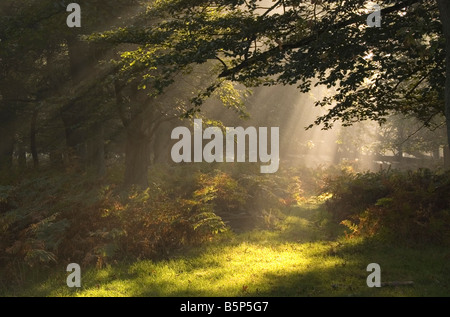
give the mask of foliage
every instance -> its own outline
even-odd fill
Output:
[[[201,187],[194,192],[194,198],[201,203],[209,204],[210,203],[214,204],[214,208],[227,212],[241,208],[245,203],[248,198],[248,194],[244,188],[238,184],[238,182],[229,175],[220,171],[216,171],[213,175],[203,174],[198,175],[198,182]]]
[[[46,270],[33,277],[23,272],[24,283],[20,285],[2,284],[0,274],[0,296],[101,297],[127,296],[132,297],[213,296],[262,297],[285,296],[329,296],[400,297],[447,296],[450,283],[449,252],[448,247],[428,245],[420,248],[406,247],[359,238],[351,239],[328,239],[325,231],[315,225],[322,206],[316,203],[308,203],[297,207],[282,223],[281,230],[257,230],[241,234],[227,235],[210,243],[189,250],[169,259],[154,260],[120,261],[100,268],[82,266],[82,287],[78,289],[68,288],[64,282],[68,274],[60,269]],[[365,282],[368,275],[366,265],[375,261],[382,266],[382,281],[414,281],[414,286],[368,288]]]
[[[281,168],[276,175],[268,175],[260,174],[258,167],[253,164],[244,163],[239,165],[226,165],[219,168],[213,165],[201,164],[197,167],[188,165],[181,168],[164,169],[161,165],[157,167],[158,174],[153,174],[154,178],[164,177],[166,184],[171,184],[167,188],[171,193],[171,197],[182,194],[194,201],[212,210],[230,225],[232,230],[238,228],[247,229],[258,227],[266,227],[269,218],[275,218],[280,216],[279,211],[296,205],[305,200],[304,196],[309,195],[313,192],[312,187],[317,188],[316,183],[312,184],[312,179],[316,174],[305,168]]]
[[[409,243],[430,243],[445,244],[450,242],[450,200],[448,194],[450,187],[450,172],[436,172],[426,169],[420,169],[413,172],[387,171],[359,173],[344,173],[340,176],[329,180],[326,190],[332,194],[332,198],[326,202],[326,208],[334,215],[334,220],[346,226],[350,231],[350,236],[378,236],[388,240]]]
[[[259,173],[259,168],[235,166],[219,170],[206,164],[179,167],[168,165],[153,167],[153,181],[147,189],[132,188],[126,190],[119,186],[121,180],[116,176],[113,167],[111,175],[103,180],[69,171],[45,171],[29,173],[19,182],[0,188],[0,263],[8,270],[14,271],[18,264],[36,267],[44,267],[68,261],[101,267],[116,260],[127,259],[168,257],[182,249],[208,241],[218,234],[231,229],[250,229],[255,227],[277,229],[283,215],[281,210],[295,206],[305,199],[300,169],[280,170],[278,176],[270,177]]]
[[[96,263],[101,266],[113,259],[131,257],[152,257],[165,256],[170,252],[184,246],[198,243],[225,229],[224,223],[205,203],[185,198],[173,199],[155,183],[145,190],[122,191],[115,184],[105,185],[100,182],[70,173],[60,175],[49,172],[38,177],[32,176],[13,186],[2,187],[2,211],[0,215],[0,261],[6,266],[21,261],[31,266],[49,264],[55,262],[71,260],[80,263]]]
[[[328,112],[314,122],[330,129],[334,121],[341,120],[348,126],[356,121],[371,119],[382,122],[392,112],[414,115],[427,124],[433,116],[445,113],[442,106],[444,85],[445,59],[444,43],[438,8],[435,1],[408,1],[396,2],[387,0],[381,2],[383,20],[381,28],[369,28],[366,23],[370,4],[364,0],[351,0],[342,4],[335,1],[275,1],[269,6],[262,1],[242,1],[226,0],[208,1],[170,0],[151,2],[143,18],[153,23],[151,28],[134,25],[105,33],[93,35],[93,39],[113,43],[133,43],[145,50],[161,46],[166,54],[159,56],[152,55],[146,60],[154,66],[174,73],[190,64],[200,64],[214,60],[221,69],[220,77],[243,83],[249,86],[281,84],[297,85],[302,92],[309,92],[313,84],[326,86],[331,94],[316,102],[318,106],[327,107]],[[207,89],[215,89],[213,84]]]

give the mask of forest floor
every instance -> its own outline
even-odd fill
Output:
[[[435,246],[413,247],[399,246],[366,239],[349,239],[344,236],[342,230],[331,224],[320,202],[313,200],[285,211],[283,217],[271,220],[270,230],[256,230],[238,233],[229,232],[204,245],[170,255],[165,259],[156,261],[146,260],[114,263],[101,268],[82,268],[82,288],[68,288],[66,284],[67,273],[64,268],[57,272],[53,269],[42,272],[24,271],[22,285],[11,290],[0,285],[0,296],[115,296],[137,297],[142,296],[223,296],[227,297],[264,296],[313,296],[450,296],[450,249]],[[381,266],[381,282],[401,282],[412,281],[413,285],[368,287],[366,281],[369,274],[366,267],[370,263],[377,263]]]

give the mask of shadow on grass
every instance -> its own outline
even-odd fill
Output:
[[[268,273],[265,278],[270,281],[276,281],[270,291],[261,295],[268,296],[334,296],[345,297],[349,296],[364,297],[382,296],[387,297],[402,297],[406,296],[415,297],[450,297],[450,269],[443,253],[445,249],[440,247],[433,247],[428,249],[394,248],[387,246],[381,246],[370,243],[362,243],[343,246],[332,256],[342,261],[330,267],[319,269],[312,269],[307,272],[298,273],[294,272],[278,275]],[[369,288],[366,283],[366,279],[371,272],[366,272],[368,263],[378,263],[381,267],[381,283],[413,281],[413,285],[389,285],[378,288]],[[326,256],[322,259],[326,262]]]

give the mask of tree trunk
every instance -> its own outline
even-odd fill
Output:
[[[33,164],[34,168],[38,168],[39,164],[39,160],[38,155],[36,140],[36,129],[38,114],[38,108],[37,105],[33,111],[30,127],[30,149],[33,161]]]
[[[432,156],[434,160],[439,161],[440,159],[440,146],[435,146],[432,152]]]
[[[11,169],[13,160],[14,145],[15,141],[15,127],[16,113],[12,107],[5,105],[0,104],[0,166],[0,170],[7,170]]]
[[[84,132],[79,126],[82,122],[82,120],[76,116],[74,112],[67,107],[61,111],[61,117],[64,124],[65,135],[67,151],[66,152],[65,159],[68,164],[78,170],[82,169],[85,165],[86,154],[85,145],[85,137]]]
[[[402,145],[398,146],[397,147],[396,152],[397,150],[395,157],[396,155],[396,159],[400,162],[404,161],[403,160],[403,154],[404,154],[403,150],[403,146]]]
[[[12,166],[13,157],[14,141],[14,135],[13,130],[3,129],[5,128],[0,128],[0,133],[2,136],[0,143],[0,169],[2,170],[6,170],[11,168]]]
[[[444,146],[444,168],[446,169],[450,169],[450,150],[449,146]]]
[[[17,141],[17,160],[19,168],[22,170],[26,169],[26,154],[25,143],[22,137],[18,140]]]
[[[143,138],[137,137],[132,133],[127,133],[126,156],[126,163],[125,176],[124,180],[125,186],[129,186],[136,185],[142,188],[148,187],[148,177],[149,155],[150,146],[147,138]]]
[[[446,72],[445,95],[445,113],[447,129],[447,136],[448,140],[447,143],[450,144],[450,1],[446,0],[437,0],[439,8],[441,21],[443,27],[443,31],[446,42]]]
[[[69,165],[73,166],[77,169],[83,169],[86,165],[86,136],[84,124],[86,120],[86,105],[83,99],[76,99],[66,104],[61,110],[61,117],[63,121],[65,129],[66,143],[68,153],[67,158]],[[90,65],[88,64],[89,58],[88,44],[81,41],[75,36],[67,38],[67,43],[70,68],[70,75],[73,87],[77,87],[87,76],[87,69]]]
[[[104,118],[97,113],[99,99],[97,94],[101,94],[98,87],[94,87],[89,93],[86,93],[72,101],[63,111],[63,119],[66,129],[67,145],[70,151],[76,154],[74,157],[80,167],[92,170],[96,175],[102,177],[105,173],[105,169],[103,122]],[[97,73],[95,66],[98,60],[105,52],[104,47],[82,41],[75,36],[70,36],[67,41],[70,65],[70,74],[74,87],[79,87],[81,83],[95,81]]]
[[[150,162],[150,142],[144,130],[144,123],[141,115],[136,115],[132,120],[127,116],[124,109],[126,108],[123,92],[125,85],[116,80],[114,85],[116,97],[116,104],[119,115],[126,130],[126,134],[125,165],[124,185],[128,187],[136,185],[142,188],[148,187],[148,169]]]
[[[96,176],[101,177],[105,176],[106,168],[105,163],[104,138],[104,131],[102,123],[95,123],[93,127],[90,130],[90,136],[87,143],[87,152],[88,150],[87,160],[88,168],[94,172]]]

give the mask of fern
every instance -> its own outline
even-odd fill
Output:
[[[213,234],[216,234],[220,232],[224,232],[226,230],[226,226],[221,217],[217,216],[214,212],[209,211],[205,211],[190,218],[189,220],[192,224],[193,229],[196,231],[200,231]]]

